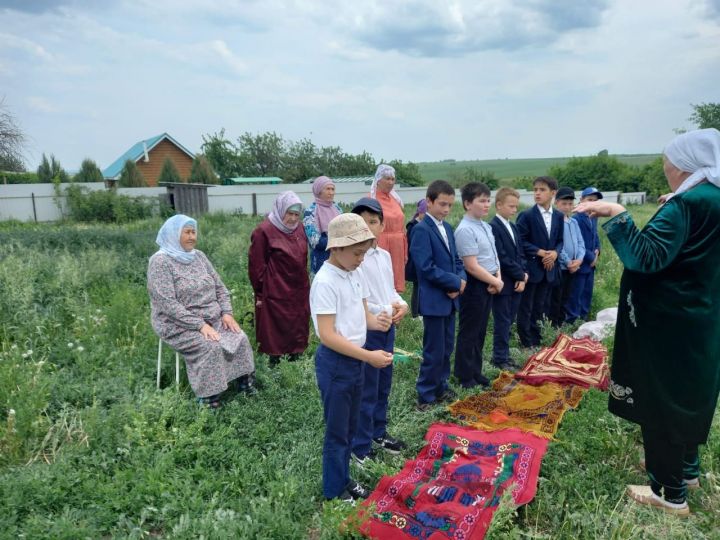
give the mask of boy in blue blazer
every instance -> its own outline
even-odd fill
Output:
[[[418,287],[418,309],[423,318],[424,333],[423,338],[423,358],[416,385],[418,396],[418,410],[427,411],[438,401],[452,401],[456,396],[448,386],[450,371],[450,357],[453,351],[455,328],[455,314],[459,307],[458,297],[464,290],[467,278],[462,262],[457,253],[452,227],[444,221],[449,214],[455,199],[455,189],[445,180],[435,180],[428,187],[426,195],[427,203],[426,217],[413,228],[410,252]]]
[[[498,368],[507,370],[519,367],[510,359],[509,346],[511,327],[516,318],[520,303],[528,278],[520,235],[516,225],[509,220],[517,213],[520,195],[515,189],[504,187],[497,190],[495,203],[496,209],[496,215],[490,222],[495,240],[504,285],[500,292],[493,297],[492,310],[494,322],[493,350],[492,363]]]
[[[518,333],[523,347],[539,347],[541,338],[538,322],[546,316],[545,309],[552,287],[560,281],[560,271],[558,257],[563,245],[563,234],[564,226],[562,213],[552,208],[552,202],[558,188],[557,180],[548,176],[541,176],[534,179],[533,186],[535,205],[519,214],[517,221],[517,226],[522,242],[523,249],[527,262],[529,278],[521,300],[518,315]]]

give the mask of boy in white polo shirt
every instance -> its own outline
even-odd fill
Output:
[[[324,410],[324,418],[326,426],[323,449],[323,494],[328,499],[338,498],[348,502],[369,496],[368,490],[348,477],[352,441],[356,430],[362,391],[364,366],[366,362],[376,368],[382,368],[392,363],[392,354],[381,350],[370,351],[363,348],[368,330],[388,331],[392,319],[385,313],[374,315],[369,312],[366,299],[369,295],[364,281],[356,271],[375,238],[362,218],[354,214],[342,214],[329,221],[327,249],[332,253],[315,276],[311,287],[310,298],[311,315],[316,332],[321,342],[316,352],[316,375]]]

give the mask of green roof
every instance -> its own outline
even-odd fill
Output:
[[[374,176],[341,176],[337,177],[331,177],[334,183],[363,183],[367,185],[371,185],[374,180]],[[302,183],[308,184],[312,184],[316,178],[314,177],[306,180]]]
[[[232,177],[223,179],[222,184],[225,185],[236,185],[271,184],[278,184],[282,183],[282,179],[278,177]]]

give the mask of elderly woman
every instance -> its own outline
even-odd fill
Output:
[[[238,390],[254,393],[254,364],[252,350],[248,338],[234,319],[229,293],[218,274],[203,252],[195,248],[198,227],[196,220],[184,215],[175,215],[167,220],[159,231],[156,241],[160,248],[149,260],[147,285],[151,303],[151,320],[154,331],[160,338],[183,356],[186,364],[189,382],[198,399],[214,408],[220,406],[220,396],[233,382]]]
[[[390,253],[394,277],[394,285],[397,292],[403,292],[405,288],[405,267],[408,257],[408,248],[407,244],[402,200],[394,189],[396,177],[394,168],[386,164],[380,164],[377,169],[370,193],[370,197],[378,200],[383,210],[385,229],[378,239],[378,246],[386,250]]]
[[[581,203],[576,210],[592,216],[612,217],[602,226],[625,268],[620,285],[620,301],[612,364],[609,408],[612,413],[639,424],[642,430],[646,468],[651,486],[628,486],[628,495],[640,503],[656,506],[680,515],[689,514],[685,490],[699,486],[699,466],[698,445],[706,442],[720,390],[720,304],[717,300],[720,282],[720,133],[713,128],[684,133],[672,141],[664,150],[664,172],[674,196],[664,204],[642,230],[638,229],[629,213],[620,205],[602,201]]]
[[[260,223],[251,235],[248,265],[249,278],[255,294],[256,339],[259,351],[269,355],[271,367],[277,365],[282,355],[289,355],[291,360],[295,360],[307,348],[309,332],[309,296],[310,286],[307,271],[307,242],[303,227],[299,227],[302,205],[298,196],[293,191],[286,191],[277,196],[272,210],[264,221]]]
[[[312,188],[315,201],[304,211],[303,224],[308,243],[311,249],[311,272],[315,274],[329,257],[330,252],[326,251],[328,223],[336,216],[343,212],[334,201],[335,191],[335,183],[328,176],[319,176],[313,181]]]

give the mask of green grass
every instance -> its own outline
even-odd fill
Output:
[[[256,357],[261,392],[254,398],[238,397],[215,413],[196,404],[186,382],[175,390],[172,353],[165,351],[162,391],[155,391],[156,338],[150,328],[145,272],[160,220],[149,220],[126,225],[0,225],[0,313],[4,314],[0,334],[0,538],[340,538],[340,525],[352,512],[340,503],[322,501],[320,480],[323,422],[312,357],[317,342],[315,338],[301,361],[269,370],[265,356]],[[689,497],[694,514],[685,521],[630,504],[623,494],[625,484],[645,481],[637,465],[640,437],[638,428],[607,413],[607,395],[593,390],[585,396],[578,410],[567,414],[543,461],[537,496],[532,503],[516,510],[507,504],[497,514],[488,538],[717,538],[720,515],[720,419],[717,415],[709,444],[703,448],[703,488]],[[252,296],[247,280],[246,253],[250,232],[258,220],[241,216],[209,216],[201,219],[199,245],[209,256],[231,290],[237,315],[251,310]],[[395,473],[418,452],[429,423],[451,419],[441,407],[425,415],[414,411],[417,362],[397,364],[390,409],[392,432],[410,443],[401,457],[386,456],[357,477],[371,486],[383,475]],[[621,267],[605,240],[593,310],[615,305]],[[415,351],[421,347],[422,323],[408,319],[399,327],[397,346]],[[631,209],[640,222],[647,220],[654,209],[648,206]],[[545,329],[544,342],[552,340],[552,331]],[[460,220],[458,204],[450,221]]]
[[[494,173],[498,179],[510,179],[523,176],[538,176],[546,174],[550,167],[556,165],[564,165],[571,157],[558,157],[556,158],[512,159],[454,161],[424,162],[418,163],[423,181],[427,183],[435,179],[449,179],[462,174],[468,168],[473,168]],[[651,162],[658,157],[658,154],[639,154],[635,155],[613,155],[621,162],[632,165],[644,165]]]

